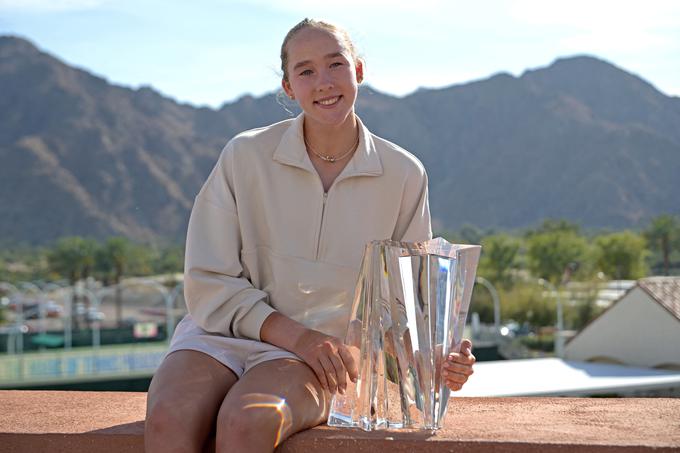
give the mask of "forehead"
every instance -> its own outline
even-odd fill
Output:
[[[295,65],[297,62],[321,58],[327,55],[340,52],[349,56],[349,51],[344,41],[337,35],[329,31],[310,27],[306,27],[298,32],[291,38],[286,47],[287,51],[289,64]]]

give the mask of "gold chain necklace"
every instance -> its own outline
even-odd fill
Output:
[[[303,135],[303,140],[307,149],[313,153],[316,156],[326,162],[333,163],[342,160],[348,156],[358,148],[359,142],[359,131],[357,131],[357,137],[355,142],[352,146],[348,151],[341,155],[336,157],[328,155],[324,155],[317,152],[311,147]]]

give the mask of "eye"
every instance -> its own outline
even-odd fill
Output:
[[[331,69],[332,68],[337,67],[344,65],[344,63],[342,62],[334,62],[330,64]]]
[[[307,69],[303,71],[298,75],[303,76],[307,76],[312,74],[312,71],[309,69]]]

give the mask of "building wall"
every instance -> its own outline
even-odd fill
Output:
[[[577,335],[565,346],[565,358],[569,360],[590,361],[588,360],[602,361],[607,360],[633,366],[671,368],[680,366],[680,321],[637,286]]]

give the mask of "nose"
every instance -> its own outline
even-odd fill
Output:
[[[317,86],[317,90],[321,91],[325,91],[330,89],[334,87],[334,84],[332,76],[329,71],[320,71]]]

